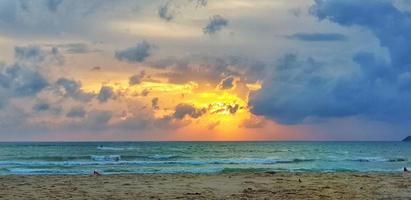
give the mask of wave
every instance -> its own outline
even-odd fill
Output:
[[[204,174],[227,173],[253,173],[278,172],[313,172],[334,173],[357,172],[390,172],[401,171],[401,169],[368,169],[366,170],[346,168],[333,168],[329,169],[313,168],[293,168],[289,169],[279,168],[238,168],[226,167],[222,168],[214,167],[209,167],[207,168],[191,168],[169,169],[143,169],[135,170],[110,168],[112,169],[100,169],[99,171],[104,174]],[[29,175],[52,174],[65,174],[69,175],[82,174],[91,174],[93,170],[67,169],[50,169],[38,168],[34,169],[30,168],[10,168],[6,169],[3,169],[0,174],[20,174]]]
[[[0,161],[0,167],[4,166],[7,167],[13,166],[28,167],[65,167],[88,166],[103,166],[105,165],[110,166],[115,165],[122,166],[120,165],[129,166],[159,166],[163,167],[172,166],[195,166],[218,165],[232,165],[253,166],[254,169],[257,166],[275,166],[273,165],[284,166],[280,164],[296,164],[320,161],[333,162],[404,162],[408,159],[400,158],[394,158],[390,159],[371,157],[370,158],[344,159],[339,160],[321,159],[303,159],[299,158],[291,159],[275,159],[267,158],[263,159],[255,158],[233,159],[200,159],[196,160],[192,159],[179,159],[179,156],[167,155],[139,156],[104,155],[103,155],[93,155],[88,157],[88,159],[80,160],[67,160],[63,161],[57,160],[24,160]]]
[[[29,157],[17,157],[16,160],[29,160],[46,161],[63,161],[80,160],[86,160],[90,158],[90,156],[33,156]]]
[[[54,169],[36,169],[18,168],[10,168],[12,169],[8,169],[8,174],[25,174],[29,175],[42,174],[80,174],[88,174],[89,172],[90,171],[76,170],[72,170]]]
[[[138,148],[128,147],[110,147],[100,146],[96,148],[99,150],[112,151],[121,151],[130,150],[134,150]]]
[[[404,162],[408,160],[404,158],[388,158],[372,157],[364,157],[366,158],[349,159],[347,159],[347,161],[362,162]]]
[[[121,156],[119,155],[92,155],[91,158],[91,160],[96,161],[116,161],[116,162],[121,160]]]
[[[155,154],[157,155],[149,156],[145,156],[149,159],[159,160],[163,160],[172,159],[181,158],[180,156],[172,155],[161,155]]]
[[[116,151],[122,151],[126,149],[124,148],[110,147],[105,147],[101,146],[96,148],[99,150],[103,150]]]
[[[168,165],[230,165],[269,165],[283,163],[291,163],[310,162],[315,160],[309,159],[297,159],[287,160],[265,159],[230,159],[208,160],[163,160],[162,157],[157,160],[123,160],[122,161],[123,157],[119,155],[91,155],[91,160],[79,161],[0,161],[0,166],[64,166],[68,167],[73,166],[82,166],[105,165],[138,165],[145,166]],[[163,159],[171,158],[175,156],[171,156]]]

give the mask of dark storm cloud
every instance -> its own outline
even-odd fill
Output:
[[[115,94],[113,88],[109,86],[102,86],[98,95],[97,98],[101,103],[107,102],[110,99],[115,97]]]
[[[73,99],[86,102],[91,100],[95,95],[96,94],[84,92],[81,88],[82,86],[81,82],[65,78],[60,78],[56,81],[55,85],[58,93],[59,93],[63,96],[68,97],[74,98]]]
[[[146,41],[142,41],[142,42],[136,44],[136,46],[128,48],[124,50],[118,51],[115,52],[115,56],[118,60],[122,61],[126,61],[131,63],[138,62],[143,62],[146,58],[150,56],[152,47],[153,46]]]
[[[353,0],[341,1],[342,0],[327,1],[317,0],[315,5],[311,9],[311,14],[317,17],[321,20],[328,20],[344,26],[359,26],[369,29],[380,41],[382,46],[387,48],[390,54],[391,60],[391,66],[395,68],[408,68],[411,64],[411,60],[409,53],[411,50],[410,40],[411,36],[411,27],[409,22],[411,19],[411,13],[407,12],[403,12],[394,6],[394,2],[389,0],[367,0],[359,2]]]
[[[210,18],[208,23],[203,29],[204,34],[207,34],[212,35],[218,32],[228,25],[228,20],[219,15],[214,15],[214,16]]]
[[[366,0],[362,1],[348,0],[316,0],[314,5],[309,12],[321,20],[327,20],[342,26],[358,26],[370,30],[380,41],[381,46],[386,48],[390,57],[389,62],[370,52],[358,52],[350,59],[355,62],[359,72],[340,76],[331,76],[326,69],[334,66],[325,66],[312,59],[299,59],[294,55],[288,55],[279,60],[270,77],[263,81],[263,88],[250,96],[250,106],[253,113],[273,119],[281,123],[292,124],[307,122],[320,118],[337,118],[353,116],[362,116],[370,119],[394,122],[398,123],[410,121],[411,109],[411,58],[409,54],[411,50],[411,13],[399,11],[393,4],[393,1],[383,0]]]
[[[348,39],[346,35],[335,33],[297,33],[286,37],[290,39],[303,41],[310,42],[321,42],[340,41],[347,41]]]

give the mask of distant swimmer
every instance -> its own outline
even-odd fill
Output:
[[[93,175],[97,176],[101,176],[101,173],[100,173],[95,170],[93,171]]]
[[[406,171],[408,173],[409,172],[407,168],[408,167],[404,167],[403,169],[405,173]]]

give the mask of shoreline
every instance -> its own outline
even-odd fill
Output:
[[[207,174],[112,174],[99,176],[87,175],[4,175],[0,176],[0,199],[322,199],[367,199],[386,198],[409,199],[411,195],[411,174],[400,172],[339,172],[335,173],[329,172],[276,172],[274,173],[229,173]]]

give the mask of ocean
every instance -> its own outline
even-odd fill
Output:
[[[0,175],[19,174],[90,174],[95,170],[105,174],[136,173],[215,173],[248,172],[280,171],[295,172],[401,172],[404,166],[411,166],[411,143],[399,142],[25,142],[23,143],[0,143]]]

